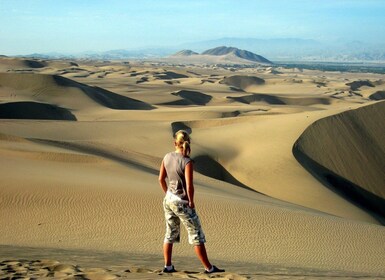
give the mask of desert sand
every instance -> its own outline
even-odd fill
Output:
[[[23,277],[65,279],[69,278],[90,279],[207,279],[187,240],[187,233],[182,230],[182,241],[174,248],[174,263],[178,272],[168,275],[161,274],[164,225],[162,205],[163,194],[158,183],[158,171],[163,155],[173,149],[172,133],[179,129],[189,130],[192,138],[192,157],[195,163],[196,206],[206,234],[208,254],[213,263],[225,268],[226,272],[214,276],[221,279],[385,279],[385,230],[384,226],[385,171],[385,104],[381,97],[385,89],[384,75],[369,73],[327,72],[269,66],[242,68],[226,68],[213,65],[167,65],[163,63],[107,61],[42,61],[2,57],[0,64],[0,278]]]

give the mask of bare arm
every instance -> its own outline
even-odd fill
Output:
[[[158,178],[160,186],[162,187],[162,189],[164,192],[165,194],[167,191],[167,185],[166,181],[167,173],[165,168],[164,165],[163,160],[160,168],[159,177],[160,178]]]
[[[193,163],[190,161],[186,166],[185,170],[185,174],[186,186],[187,194],[189,202],[189,205],[191,208],[195,208],[194,199],[194,193],[193,174]]]

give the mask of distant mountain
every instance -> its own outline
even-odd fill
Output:
[[[184,50],[180,51],[174,54],[173,56],[185,56],[198,55],[198,53],[191,50]]]
[[[240,49],[244,49],[261,55],[265,57],[268,57],[273,60],[297,58],[303,56],[307,56],[310,54],[318,53],[322,52],[324,45],[318,41],[312,40],[293,38],[262,39],[254,38],[221,38],[219,39],[197,42],[193,42],[185,45],[181,45],[182,48],[189,48],[198,51],[202,51],[220,46],[232,46]]]
[[[213,55],[217,56],[228,55],[232,54],[237,57],[243,59],[256,62],[261,63],[271,64],[272,62],[265,58],[261,56],[246,50],[242,50],[237,48],[232,47],[220,46],[222,47],[218,47],[211,49],[202,52],[202,55]]]
[[[187,63],[212,64],[272,64],[272,62],[265,58],[261,56],[246,50],[242,50],[234,47],[222,46],[203,51],[201,54],[190,50],[183,50],[176,53],[169,57],[168,61],[172,62]]]

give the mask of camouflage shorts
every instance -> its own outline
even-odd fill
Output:
[[[195,209],[189,207],[187,203],[175,201],[168,200],[166,196],[163,202],[164,209],[166,222],[166,232],[164,242],[169,243],[180,242],[180,222],[182,222],[186,229],[188,233],[189,243],[193,245],[198,245],[206,242],[204,233],[202,229],[200,221]]]

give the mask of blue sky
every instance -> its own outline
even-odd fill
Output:
[[[231,37],[268,39],[277,38],[293,38],[312,39],[324,42],[357,40],[385,44],[385,0],[230,0],[140,0],[136,1],[110,0],[0,0],[0,54],[11,55],[50,52],[65,52],[100,51],[116,49],[136,49],[146,47],[173,46],[185,43]]]

